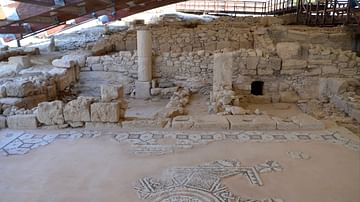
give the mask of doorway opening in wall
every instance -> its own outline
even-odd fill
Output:
[[[251,84],[251,94],[256,95],[263,95],[263,90],[264,82],[262,81],[253,81]]]

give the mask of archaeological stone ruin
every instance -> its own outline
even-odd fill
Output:
[[[244,202],[360,202],[360,0],[354,0],[157,0],[0,0],[0,202]]]
[[[96,41],[76,50],[66,51],[56,51],[54,39],[47,50],[41,51],[37,48],[20,48],[1,51],[1,127],[14,129],[98,127],[163,128],[190,129],[256,129],[275,130],[320,129],[326,127],[320,120],[329,118],[349,126],[354,131],[359,131],[360,111],[359,97],[360,57],[351,51],[352,41],[351,33],[344,28],[320,28],[289,25],[282,18],[270,17],[241,17],[235,18],[221,17],[210,22],[201,22],[173,21],[165,18],[152,24],[135,24],[125,31],[106,33]],[[277,116],[258,109],[247,109],[249,104],[266,105],[275,108],[287,107],[284,103],[290,103],[299,107],[303,114],[291,116]],[[142,101],[143,105],[139,112],[145,108],[152,108],[152,103],[163,102],[163,106],[158,108],[150,117],[127,116],[128,103]],[[192,102],[200,102],[206,110],[188,109]]]

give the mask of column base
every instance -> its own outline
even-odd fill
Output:
[[[137,81],[135,81],[135,95],[136,99],[143,99],[150,98],[151,96],[150,94],[151,82]]]

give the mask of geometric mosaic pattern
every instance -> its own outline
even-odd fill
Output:
[[[75,131],[71,131],[73,132],[64,133],[42,134],[38,134],[27,132],[12,132],[8,133],[0,139],[0,152],[6,155],[20,155],[28,153],[31,150],[36,148],[50,144],[56,140],[63,139],[73,139],[84,138],[89,137],[87,138],[95,137],[97,133],[93,133],[90,135]]]
[[[213,132],[195,132],[191,131],[185,132],[158,131],[138,132],[134,132],[115,134],[113,135],[117,141],[127,143],[132,145],[131,152],[137,154],[162,154],[171,153],[177,150],[181,150],[191,148],[196,145],[202,144],[206,144],[217,141],[246,142],[286,142],[290,141],[305,142],[317,142],[337,144],[345,146],[345,147],[355,151],[360,151],[360,145],[359,143],[344,137],[335,131],[327,130],[322,130],[320,131],[276,131],[235,131]],[[161,141],[165,139],[173,140],[174,144],[162,144]]]
[[[238,175],[243,176],[251,183],[259,186],[263,185],[260,177],[260,173],[281,171],[282,167],[277,162],[269,161],[252,167],[240,165],[240,162],[228,160],[221,160],[202,165],[193,167],[181,167],[169,169],[161,176],[156,178],[152,177],[147,177],[140,179],[136,182],[134,187],[138,194],[139,198],[146,199],[156,202],[185,201],[193,202],[197,201],[206,202],[262,202],[278,202],[283,201],[280,199],[268,199],[264,200],[248,199],[235,195],[229,191],[229,190],[221,181],[222,179]]]
[[[27,132],[19,131],[13,131],[7,132],[4,136],[0,136],[0,154],[9,155],[15,155],[26,154],[31,150],[51,143],[59,139],[68,139],[91,138],[103,135],[111,136],[121,143],[131,144],[130,152],[139,155],[158,155],[171,153],[180,150],[189,149],[197,145],[206,144],[217,141],[228,141],[241,143],[244,142],[286,142],[290,141],[307,142],[316,142],[338,144],[355,151],[360,151],[360,143],[344,137],[336,131],[327,130],[313,131],[236,131],[201,132],[191,131],[184,132],[180,131],[152,131],[130,132],[113,132],[86,130],[70,130],[50,131],[44,134],[44,130]],[[290,153],[291,157],[302,154],[294,154]]]

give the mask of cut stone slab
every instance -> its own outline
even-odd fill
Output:
[[[31,95],[36,91],[36,87],[34,85],[31,81],[18,81],[14,82],[10,82],[5,85],[7,97],[26,97]]]
[[[174,118],[173,117],[172,125],[171,123],[172,128],[179,129],[189,129],[193,127],[194,123],[194,122],[191,118],[190,116],[178,116]]]
[[[101,85],[101,101],[106,102],[108,102],[119,99],[124,97],[124,87],[121,85]]]
[[[160,119],[152,120],[139,120],[123,121],[122,123],[122,127],[126,129],[130,129],[147,128],[164,128],[170,119],[164,118],[158,118]]]
[[[86,122],[91,121],[90,114],[90,106],[94,99],[93,97],[85,97],[81,96],[74,100],[73,100],[66,104],[64,108],[64,115],[65,121],[78,122]]]
[[[305,114],[301,114],[301,115],[294,116],[290,118],[293,122],[299,125],[300,129],[311,129],[309,130],[316,129],[325,129],[325,127],[324,123],[310,116]]]
[[[202,116],[192,116],[191,119],[192,119],[194,123],[193,128],[196,129],[229,129],[229,123],[227,119],[223,116],[213,115],[206,115]]]
[[[85,129],[118,129],[122,127],[122,124],[120,123],[111,123],[95,122],[86,122],[85,125]]]
[[[63,112],[64,104],[62,101],[56,100],[58,101],[48,102],[44,102],[39,104],[38,107],[37,118],[39,122],[44,124],[47,125],[60,125],[64,124],[64,119]]]
[[[39,104],[37,103],[43,102],[47,100],[47,96],[43,94],[41,94],[39,95],[31,96],[23,98],[8,97],[4,98],[0,98],[0,104],[5,104],[19,107],[20,108],[26,108],[28,109],[36,107]]]
[[[91,106],[91,121],[94,122],[119,122],[120,118],[124,116],[124,109],[123,111],[120,107],[120,104],[117,102],[113,102],[111,103],[93,103]]]
[[[18,66],[23,68],[27,68],[31,66],[32,65],[30,59],[30,57],[28,56],[15,56],[13,57],[9,57],[8,60],[10,64],[14,64]]]
[[[286,119],[286,120],[276,117],[272,117],[274,118],[272,119],[276,121],[276,128],[279,130],[296,130],[300,128],[298,124],[295,123],[291,120]]]
[[[276,122],[266,115],[235,115],[231,116],[226,116],[226,117],[230,124],[230,129],[233,130],[275,130],[276,128]]]
[[[152,82],[146,82],[136,81],[135,84],[136,99],[146,99],[151,97],[150,93],[151,83]]]
[[[7,118],[7,122],[8,128],[13,129],[36,129],[38,125],[38,122],[36,118],[36,115],[32,114],[28,115],[18,115],[8,116]]]
[[[278,42],[276,46],[276,51],[280,58],[283,59],[287,59],[299,57],[301,53],[301,47],[299,43],[297,42]]]

